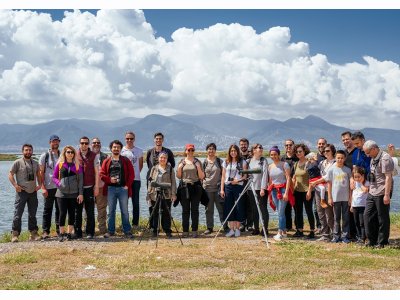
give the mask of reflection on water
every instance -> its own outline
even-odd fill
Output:
[[[11,231],[11,228],[13,216],[13,209],[15,197],[15,190],[11,184],[9,183],[8,176],[9,169],[11,168],[12,162],[6,162],[0,161],[0,234],[6,231]],[[148,217],[149,213],[147,204],[145,200],[146,188],[145,175],[147,172],[147,167],[145,163],[141,173],[142,181],[142,187],[140,193],[140,217]],[[395,179],[394,190],[392,199],[391,210],[396,212],[400,211],[400,178],[398,175]],[[39,205],[37,215],[38,225],[40,226],[42,222],[43,202],[44,200],[40,192],[38,193]],[[172,213],[174,219],[181,220],[181,207],[179,204],[178,207],[172,207]],[[205,225],[205,211],[204,206],[200,205],[200,224]],[[22,230],[27,230],[27,207],[24,212]],[[215,211],[215,226],[220,224],[216,208]],[[271,219],[276,219],[277,214],[269,208]],[[129,203],[129,210],[132,211],[132,203]],[[180,158],[176,158],[176,161],[180,161]]]

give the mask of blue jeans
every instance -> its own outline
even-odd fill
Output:
[[[272,189],[272,198],[277,210],[278,214],[278,229],[284,231],[285,231],[286,227],[286,219],[285,212],[286,206],[288,203],[288,201],[284,201],[283,199],[279,200],[278,198],[276,188]],[[283,196],[283,193],[284,195],[286,189],[285,188],[281,188],[280,190]]]
[[[123,230],[125,234],[131,232],[131,226],[129,221],[128,200],[128,190],[123,188],[124,187],[120,187],[108,186],[108,206],[109,210],[108,215],[108,229],[109,233],[114,234],[115,232],[115,222],[116,210],[117,200],[119,201],[119,205],[121,213],[122,222]]]

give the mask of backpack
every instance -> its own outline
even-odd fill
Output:
[[[222,159],[218,157],[216,157],[216,163],[217,165],[220,169],[221,175],[222,173]],[[203,163],[203,170],[204,172],[208,164],[208,162],[207,158],[206,158]]]
[[[46,167],[50,165],[48,165],[50,154],[48,150],[45,155],[45,161],[44,163],[45,169],[48,168]],[[57,149],[58,157],[60,156],[60,151],[58,150]]]
[[[266,161],[265,157],[261,156],[260,159],[259,164],[259,166],[262,170],[264,163],[265,159]],[[248,165],[249,167],[251,159],[251,158],[250,158],[246,160],[246,162]]]

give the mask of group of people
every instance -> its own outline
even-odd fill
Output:
[[[286,238],[289,231],[293,229],[293,209],[295,231],[292,237],[304,238],[304,208],[309,224],[309,232],[306,238],[313,239],[319,234],[318,241],[347,242],[353,241],[375,247],[383,247],[389,243],[390,224],[389,213],[393,184],[393,176],[398,174],[399,168],[393,145],[389,145],[388,152],[383,151],[372,139],[367,141],[361,132],[345,132],[341,135],[344,150],[338,150],[321,137],[317,142],[317,153],[312,153],[306,144],[287,139],[284,144],[285,151],[283,156],[278,146],[273,146],[268,151],[270,162],[264,157],[263,145],[256,143],[251,146],[246,138],[230,146],[225,158],[216,157],[217,146],[213,142],[206,146],[207,156],[202,163],[195,155],[195,144],[185,144],[184,157],[176,165],[174,155],[171,150],[163,146],[164,136],[159,132],[154,135],[154,146],[144,155],[143,150],[135,146],[135,134],[129,130],[125,135],[125,146],[117,139],[109,144],[110,156],[102,152],[100,138],[80,137],[78,150],[69,145],[60,150],[60,138],[53,134],[49,140],[50,148],[40,156],[39,163],[32,159],[33,146],[28,144],[22,146],[23,157],[15,161],[9,173],[9,179],[16,191],[15,207],[12,228],[12,242],[17,242],[21,231],[21,219],[26,203],[28,207],[30,240],[49,239],[53,208],[55,208],[55,221],[59,242],[83,237],[82,218],[83,208],[86,213],[85,235],[88,240],[95,237],[95,207],[97,207],[97,218],[99,234],[106,238],[115,235],[116,207],[118,201],[121,212],[122,228],[126,238],[133,238],[132,227],[139,229],[139,193],[141,186],[140,174],[145,160],[149,169],[146,175],[147,191],[146,199],[149,209],[149,226],[154,237],[160,233],[159,223],[168,238],[172,237],[171,222],[171,209],[180,203],[182,207],[182,237],[198,237],[200,203],[205,206],[207,235],[214,231],[214,207],[218,212],[219,218],[224,227],[226,237],[239,237],[243,231],[249,231],[253,235],[267,235],[269,220],[268,205],[278,213],[278,231],[273,237],[277,242]],[[39,237],[36,215],[38,205],[37,192],[41,189],[45,199],[43,214],[43,235]],[[132,220],[130,221],[128,207],[129,198],[132,202]],[[68,214],[68,227],[64,226]]]

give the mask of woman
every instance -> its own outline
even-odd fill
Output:
[[[206,235],[213,233],[214,221],[214,204],[217,209],[221,223],[223,223],[223,202],[219,194],[221,181],[222,171],[222,160],[216,156],[216,152],[217,148],[215,143],[211,143],[206,146],[207,156],[203,163],[203,168],[205,175],[203,182],[203,187],[207,194],[209,201],[206,210],[206,220],[207,230],[203,233]]]
[[[286,229],[286,219],[285,210],[289,200],[289,196],[291,195],[290,188],[291,172],[291,168],[289,164],[280,160],[280,151],[277,146],[273,146],[269,152],[270,157],[272,161],[268,168],[269,174],[269,183],[268,190],[273,201],[273,205],[278,212],[278,233],[273,238],[278,241],[282,240],[282,238],[287,236]]]
[[[63,149],[58,162],[55,167],[52,180],[53,180],[57,187],[56,195],[60,212],[59,218],[60,230],[59,242],[63,242],[65,239],[70,240],[73,238],[75,217],[75,208],[79,202],[79,204],[83,202],[83,168],[79,164],[74,147],[70,146],[65,146]],[[68,225],[67,234],[65,237],[65,221],[68,212]]]
[[[160,200],[161,202],[162,214],[161,219],[161,223],[163,230],[168,238],[172,238],[171,223],[171,217],[170,215],[172,202],[176,201],[176,182],[174,169],[172,167],[168,162],[168,155],[166,151],[161,151],[158,157],[158,164],[152,167],[150,172],[148,192],[148,198],[149,206],[153,206],[153,215],[152,219],[153,237],[156,237],[158,233],[159,211]],[[164,183],[169,183],[171,186],[167,189],[156,188],[151,186],[151,182]],[[161,193],[162,196],[157,203],[157,193]]]
[[[315,229],[315,221],[312,206],[313,203],[312,198],[314,193],[307,195],[308,190],[309,186],[309,177],[306,164],[307,162],[306,155],[310,153],[309,147],[302,143],[295,145],[295,151],[297,158],[298,156],[299,161],[295,163],[294,170],[295,171],[294,175],[293,180],[295,203],[296,227],[296,231],[293,237],[304,237],[303,229],[304,225],[303,210],[303,204],[305,208],[310,226],[310,232],[308,236],[310,239],[315,237],[314,231]]]
[[[268,174],[268,164],[267,160],[263,156],[263,146],[257,143],[252,146],[252,151],[251,149],[252,156],[249,162],[249,169],[261,169],[261,173],[253,174],[252,180],[257,196],[257,201],[259,204],[262,215],[262,218],[267,235],[268,233],[268,229],[269,215],[267,207],[268,199],[267,201],[268,190],[267,192]],[[256,204],[256,200],[252,192],[250,190],[250,202],[254,223],[254,229],[251,235],[257,235],[261,233],[259,227],[259,213]]]
[[[328,205],[327,204],[328,194],[326,190],[325,195],[321,195],[321,192],[317,189],[314,195],[317,208],[318,216],[321,223],[321,237],[316,241],[330,241],[332,237],[334,222],[333,207]],[[335,156],[336,150],[333,144],[327,144],[324,149],[324,155],[326,159],[320,162],[319,166],[321,173],[322,178],[312,183],[313,188],[317,185],[321,183],[326,183],[324,178],[326,175],[330,167],[334,165],[335,161]]]
[[[221,197],[225,199],[224,204],[224,220],[227,219],[230,230],[226,235],[226,237],[240,237],[240,228],[241,222],[244,222],[246,218],[246,211],[245,202],[241,198],[233,210],[235,203],[243,189],[243,182],[246,178],[246,175],[242,175],[240,171],[247,168],[247,162],[241,158],[239,148],[237,145],[231,145],[228,151],[227,158],[222,165],[222,172],[220,193]]]
[[[186,157],[179,163],[177,171],[177,178],[181,179],[183,188],[180,196],[182,207],[182,217],[183,237],[189,237],[189,220],[191,215],[192,223],[192,235],[195,239],[198,235],[199,211],[199,206],[202,193],[202,189],[201,182],[204,178],[204,173],[200,161],[194,157],[195,148],[193,144],[187,144],[185,147],[185,153]]]

